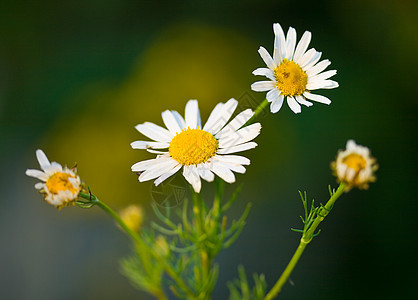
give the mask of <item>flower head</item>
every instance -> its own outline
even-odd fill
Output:
[[[35,188],[43,194],[45,201],[59,209],[70,204],[74,204],[81,189],[81,182],[79,177],[74,170],[69,169],[66,167],[63,168],[59,163],[55,162],[50,163],[44,152],[38,149],[36,152],[37,159],[42,170],[28,169],[26,171],[26,175],[36,178],[43,181],[35,184]]]
[[[370,154],[370,150],[366,147],[358,145],[352,140],[348,140],[345,151],[339,150],[336,161],[331,163],[331,167],[336,175],[339,182],[343,182],[347,184],[347,190],[356,187],[367,190],[369,182],[373,182],[376,180],[374,173],[378,167],[374,158]]]
[[[134,205],[130,205],[126,207],[119,213],[119,214],[124,223],[132,230],[137,232],[140,228],[142,224],[143,220],[143,211],[140,206]]]
[[[319,62],[322,53],[317,51],[313,48],[307,50],[309,44],[311,39],[311,33],[306,30],[296,47],[296,30],[290,26],[286,38],[280,25],[276,22],[273,26],[275,36],[273,58],[264,47],[260,47],[258,51],[268,68],[259,68],[252,72],[256,75],[266,76],[270,80],[256,82],[251,85],[252,90],[261,92],[268,91],[266,97],[271,104],[270,109],[272,113],[277,113],[281,108],[285,98],[289,106],[294,113],[301,113],[301,104],[308,107],[314,105],[306,99],[326,104],[331,104],[330,100],[323,96],[311,93],[312,90],[321,89],[329,89],[338,87],[338,82],[328,79],[332,76],[336,74],[336,70],[331,70],[323,72],[330,63],[327,59]]]
[[[231,99],[225,103],[220,103],[214,108],[205,125],[201,127],[201,119],[197,100],[190,100],[185,107],[185,119],[178,112],[166,110],[162,114],[162,118],[167,129],[148,122],[135,126],[138,131],[154,141],[136,141],[131,143],[132,149],[145,149],[149,152],[158,154],[156,158],[136,163],[131,168],[133,172],[139,172],[139,182],[155,179],[156,186],[183,168],[183,174],[185,178],[193,187],[196,192],[200,192],[201,186],[201,178],[209,182],[213,181],[215,174],[227,182],[231,183],[235,181],[235,176],[233,172],[245,173],[246,169],[243,165],[249,165],[251,160],[242,156],[229,154],[243,151],[256,147],[256,143],[251,141],[259,134],[261,127],[260,122],[248,126],[242,127],[255,113],[250,109],[245,110],[237,115],[232,121],[228,123],[238,104],[235,99]]]

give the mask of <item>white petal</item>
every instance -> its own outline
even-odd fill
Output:
[[[273,81],[259,81],[257,82],[256,82],[251,85],[251,89],[254,91],[261,92],[267,91],[272,89],[275,88],[275,82]]]
[[[259,68],[255,70],[251,73],[254,75],[264,76],[274,81],[275,81],[275,78],[274,73],[271,69],[267,68]]]
[[[200,112],[198,106],[198,101],[196,100],[189,100],[187,104],[186,103],[185,114],[185,118],[186,126],[191,128],[192,129],[197,129],[197,127],[201,128],[201,123]]]
[[[28,176],[33,177],[46,182],[48,180],[48,176],[43,172],[39,170],[31,169],[27,169],[25,173]]]
[[[244,174],[246,172],[246,168],[244,166],[236,164],[229,163],[227,162],[223,162],[224,166],[225,166],[231,170],[232,171],[237,173]]]
[[[214,125],[214,124],[218,119],[219,116],[222,111],[224,104],[225,103],[218,103],[212,111],[206,123],[203,128],[204,131],[208,131],[208,127],[209,128]]]
[[[56,170],[60,172],[63,170],[62,165],[54,161],[52,162],[51,163],[51,167]]]
[[[356,150],[357,149],[357,145],[356,145],[355,141],[350,139],[350,140],[347,141],[346,145],[346,149],[352,151]]]
[[[150,148],[147,148],[146,151],[150,153],[162,155],[168,154],[170,152],[164,151],[154,150]]]
[[[301,68],[305,71],[309,70],[310,68],[318,62],[322,54],[322,52],[317,52],[315,49],[315,52],[311,59],[306,61],[302,66],[301,64]]]
[[[301,67],[301,68],[305,70],[304,67],[306,65],[313,59],[316,54],[317,56],[317,52],[313,47],[306,52],[305,53],[300,59],[298,63]]]
[[[296,32],[294,28],[290,27],[289,28],[286,39],[286,54],[285,58],[289,60],[292,60],[295,48],[296,42]]]
[[[219,148],[228,148],[237,145],[245,143],[252,140],[259,135],[261,128],[261,124],[259,123],[255,123],[241,129],[227,136],[225,136],[219,139]]]
[[[324,88],[328,89],[337,88],[339,86],[338,82],[331,80],[326,80],[327,84],[326,88],[325,86]]]
[[[225,181],[229,183],[231,183],[235,182],[235,176],[232,171],[221,163],[216,161],[213,161],[211,165],[211,171],[213,172]]]
[[[328,105],[332,102],[327,97],[320,95],[312,94],[308,92],[304,92],[303,95],[307,98],[313,101],[319,102],[321,103],[328,104]]]
[[[163,174],[154,181],[155,186],[158,186],[159,184],[167,179],[179,171],[179,170],[182,166],[183,165],[179,164],[172,169]]]
[[[305,31],[303,35],[296,48],[293,59],[296,63],[300,64],[300,61],[305,53],[305,52],[308,47],[311,40],[311,32],[307,31]]]
[[[50,176],[55,173],[58,172],[62,172],[63,170],[62,166],[59,163],[55,162],[50,162],[52,163],[48,166],[44,168],[46,175]]]
[[[135,141],[130,144],[133,149],[146,149],[150,148],[159,149],[164,149],[169,147],[169,143],[161,142],[157,142],[139,141]]]
[[[217,154],[227,154],[239,152],[251,149],[256,147],[257,145],[257,143],[253,142],[249,142],[244,144],[221,149],[218,149]]]
[[[166,127],[168,128],[171,133],[171,134],[176,135],[176,134],[181,132],[183,128],[180,126],[172,112],[168,110],[162,112],[162,118]]]
[[[142,124],[138,124],[138,125],[134,127],[142,134],[153,140],[160,142],[171,142],[171,141],[174,136],[174,135],[164,128],[155,124],[148,122],[146,122]]]
[[[197,166],[197,170],[199,174],[199,176],[208,182],[212,182],[214,179],[215,175],[210,171],[210,167],[209,164],[200,164]]]
[[[250,164],[250,160],[247,158],[242,156],[236,155],[216,155],[213,157],[219,160],[236,164],[244,165],[248,165]]]
[[[301,96],[298,95],[295,97],[297,102],[308,107],[312,106],[313,104],[310,102],[305,100],[305,98]]]
[[[284,33],[282,28],[279,23],[275,23],[274,25],[273,23],[273,28],[275,36],[274,45],[274,60],[277,65],[285,58],[286,50],[286,43]]]
[[[260,47],[258,51],[263,60],[266,64],[269,69],[274,70],[277,66],[273,59],[268,52],[264,47],[260,46]]]
[[[41,168],[41,169],[46,170],[44,169],[50,166],[50,163],[47,157],[43,151],[39,149],[37,150],[36,151],[36,156],[38,161]]]
[[[326,89],[329,89],[338,87],[338,83],[334,81],[330,80],[324,80],[320,81],[316,81],[312,83],[308,83],[306,87],[307,90]]]
[[[323,80],[325,80],[335,75],[338,72],[335,70],[330,70],[325,72],[309,77],[308,76],[308,81]]]
[[[290,97],[287,97],[287,103],[288,105],[295,114],[296,112],[296,114],[301,112],[301,107],[294,98]]]
[[[141,161],[132,165],[131,170],[134,172],[140,172],[149,169],[153,167],[161,162],[172,160],[174,160],[170,157],[161,157],[163,158],[148,159],[150,160]]]
[[[200,177],[197,171],[197,169],[195,165],[191,165],[189,166],[184,166],[183,173],[183,175],[187,181],[191,184],[193,188],[196,193],[199,193],[201,189],[201,182]]]
[[[184,118],[176,111],[172,110],[171,112],[176,120],[180,127],[180,128],[184,129],[186,128],[186,124]]]
[[[280,91],[276,88],[271,89],[268,93],[267,91],[266,98],[269,101],[267,102],[272,102],[279,98],[280,94]]]
[[[39,182],[34,185],[37,190],[40,190],[45,188],[46,187],[45,183],[41,182]]]
[[[232,171],[242,174],[244,174],[246,171],[245,167],[244,167],[240,164],[228,161],[229,160],[223,158],[228,156],[218,156],[213,158],[215,160],[217,160]]]
[[[211,118],[214,113],[214,110],[211,114],[206,124],[205,125],[203,130],[204,130],[212,134],[215,134],[221,130],[231,117],[235,110],[238,104],[238,101],[232,98],[226,102],[216,114],[213,118]]]
[[[174,167],[178,165],[178,162],[173,159],[165,161],[161,161],[161,159],[160,158],[153,167],[148,169],[141,174],[138,179],[141,182],[153,179],[158,177],[167,172],[171,171]]]
[[[214,136],[218,139],[219,139],[227,135],[231,134],[241,128],[254,114],[254,112],[250,109],[246,109],[240,113],[227,125],[220,131]]]
[[[313,76],[323,71],[326,67],[330,65],[332,63],[327,59],[325,59],[306,71],[306,73],[308,76],[308,78]]]
[[[284,97],[285,96],[281,95],[276,100],[271,103],[270,108],[271,112],[273,113],[277,113],[281,108],[284,101]]]

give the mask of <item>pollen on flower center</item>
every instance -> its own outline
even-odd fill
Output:
[[[342,159],[342,161],[347,167],[352,169],[357,173],[362,170],[365,169],[367,164],[366,161],[363,156],[362,156],[358,154],[352,153]]]
[[[172,158],[178,162],[183,165],[196,165],[205,162],[215,155],[218,148],[218,142],[216,138],[211,134],[207,132],[200,129],[193,129],[187,128],[182,131],[175,136],[172,140],[169,147],[169,152]]]
[[[277,88],[279,89],[284,96],[293,96],[300,95],[306,90],[307,80],[307,74],[302,69],[299,65],[292,61],[289,61],[285,58],[282,63],[278,66],[274,70],[276,81]]]
[[[50,193],[54,194],[58,194],[59,191],[63,191],[68,190],[72,193],[76,193],[78,191],[69,180],[70,177],[75,178],[75,177],[67,173],[57,172],[50,176],[46,182],[46,185]]]

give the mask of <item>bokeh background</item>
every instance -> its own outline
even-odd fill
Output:
[[[417,248],[417,121],[416,71],[418,67],[417,3],[413,1],[354,0],[350,1],[115,1],[38,1],[2,0],[0,4],[0,235],[0,299],[152,299],[147,295],[134,289],[120,273],[118,261],[131,253],[129,241],[100,209],[83,210],[73,207],[58,211],[45,203],[33,187],[36,181],[24,175],[26,168],[39,168],[34,154],[37,148],[43,148],[50,159],[71,166],[77,162],[79,173],[101,199],[118,210],[131,203],[141,204],[146,212],[146,225],[153,219],[150,209],[151,183],[138,183],[136,175],[130,172],[131,164],[153,156],[129,147],[130,142],[144,138],[133,128],[136,124],[149,121],[162,125],[160,113],[167,108],[183,112],[187,99],[198,99],[204,121],[215,104],[233,97],[244,104],[261,102],[265,94],[252,92],[249,85],[258,79],[250,72],[264,64],[256,51],[261,44],[272,52],[273,42],[272,22],[280,22],[286,32],[289,25],[296,28],[299,38],[306,29],[313,33],[311,45],[323,53],[339,72],[334,78],[341,84],[338,89],[320,92],[333,100],[330,106],[316,103],[295,116],[286,105],[277,115],[267,114],[261,117],[263,129],[257,140],[259,147],[244,154],[253,160],[245,175],[236,176],[245,186],[232,215],[238,215],[249,200],[254,204],[245,229],[236,243],[218,256],[222,272],[213,299],[228,299],[226,283],[237,276],[237,265],[244,264],[248,273],[264,273],[271,288],[299,243],[299,234],[290,231],[291,227],[300,227],[299,215],[303,213],[297,190],[306,190],[311,198],[326,202],[328,184],[336,185],[328,165],[349,138],[369,147],[379,162],[378,181],[367,191],[354,190],[340,199],[332,213],[321,226],[322,232],[309,246],[280,296],[284,299],[376,299],[409,298],[417,294],[415,285],[418,279]],[[203,188],[210,194],[214,186],[205,184]]]

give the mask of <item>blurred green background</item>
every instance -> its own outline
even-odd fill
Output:
[[[272,52],[273,38],[272,24],[279,21],[286,32],[289,26],[296,27],[299,39],[306,29],[313,33],[311,45],[332,61],[331,69],[337,69],[338,89],[320,92],[332,99],[330,107],[318,103],[295,116],[286,105],[278,114],[262,116],[263,131],[257,139],[259,147],[244,154],[253,160],[245,175],[236,176],[246,186],[232,215],[237,215],[250,200],[254,204],[247,226],[238,241],[218,257],[222,272],[213,299],[228,299],[226,282],[236,277],[238,264],[244,264],[248,273],[264,273],[271,288],[299,243],[299,234],[290,231],[290,227],[300,227],[301,204],[297,191],[306,190],[311,198],[326,202],[328,184],[336,185],[329,169],[329,163],[350,138],[369,147],[379,163],[378,180],[366,191],[354,190],[340,199],[332,213],[321,226],[323,232],[310,245],[280,296],[284,299],[332,299],[409,298],[417,294],[415,285],[418,279],[417,248],[418,206],[414,192],[417,186],[416,88],[418,63],[417,6],[416,1],[379,1],[375,0],[329,1],[39,1],[2,0],[0,4],[0,185],[1,193],[0,228],[0,292],[3,299],[152,299],[147,295],[134,289],[119,271],[118,260],[131,252],[128,240],[99,208],[88,210],[69,208],[58,211],[45,203],[33,187],[36,181],[24,175],[26,168],[38,168],[34,150],[41,147],[51,160],[72,166],[77,162],[79,173],[98,197],[116,209],[132,203],[140,203],[147,212],[147,223],[153,218],[149,207],[151,183],[138,183],[136,175],[130,172],[131,164],[153,156],[129,147],[130,142],[144,138],[133,128],[136,124],[149,121],[162,125],[160,113],[167,108],[183,113],[186,100],[198,99],[204,121],[217,103],[233,97],[244,103],[262,101],[264,94],[250,91],[250,84],[259,79],[250,73],[256,68],[265,66],[256,51],[261,44]],[[213,186],[206,184],[202,187],[210,192]]]

